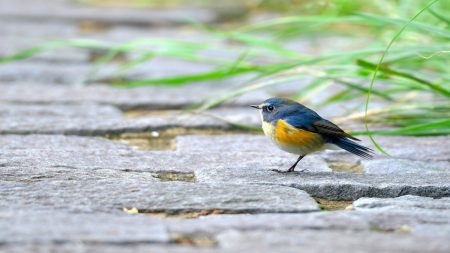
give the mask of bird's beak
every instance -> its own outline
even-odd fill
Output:
[[[250,107],[257,109],[261,109],[259,105],[250,105]]]

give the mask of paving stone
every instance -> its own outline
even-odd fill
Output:
[[[183,151],[186,147],[176,152],[149,152],[137,151],[126,145],[96,138],[53,136],[5,136],[1,138],[2,152],[9,154],[9,159],[2,162],[2,166],[8,172],[9,180],[14,179],[25,181],[39,181],[42,176],[61,178],[61,174],[68,169],[83,170],[109,169],[114,170],[144,172],[155,172],[167,170],[172,170],[182,172],[188,171],[195,172],[197,182],[204,183],[226,183],[241,184],[245,183],[260,184],[279,184],[303,189],[314,196],[335,199],[356,199],[360,197],[394,197],[409,194],[437,197],[449,196],[449,174],[444,172],[430,174],[425,178],[420,174],[404,174],[399,177],[394,177],[390,174],[374,174],[370,175],[343,173],[303,173],[282,175],[268,170],[274,167],[273,158],[267,155],[265,151],[251,152],[240,152],[205,152],[209,155],[199,155]],[[281,157],[280,163],[287,167],[291,161],[286,158]],[[207,138],[201,136],[200,140],[206,143]],[[95,177],[102,178],[102,170]],[[82,173],[73,177],[84,177]],[[256,141],[261,136],[255,136]],[[218,137],[211,142],[217,142]],[[232,170],[228,166],[235,166]],[[239,145],[239,141],[234,144]]]
[[[168,171],[172,170],[180,172],[195,172],[197,182],[210,183],[227,182],[239,184],[243,183],[264,184],[279,184],[299,188],[305,190],[314,196],[335,199],[356,199],[360,197],[394,197],[409,194],[437,197],[444,197],[449,195],[449,173],[445,172],[428,174],[426,178],[416,173],[403,174],[399,177],[395,177],[390,174],[361,174],[316,172],[325,164],[310,163],[306,161],[298,166],[311,170],[307,172],[282,175],[268,170],[273,168],[288,167],[292,161],[285,156],[268,156],[265,150],[260,149],[250,152],[251,148],[247,151],[232,150],[225,152],[212,149],[204,155],[186,152],[186,145],[176,152],[170,151],[149,152],[134,150],[127,145],[103,139],[95,138],[58,136],[17,136],[13,135],[1,137],[2,151],[9,154],[9,159],[2,162],[2,166],[8,168],[9,174],[14,175],[20,167],[24,171],[30,171],[30,176],[26,178],[26,173],[18,175],[25,176],[20,180],[30,180],[34,177],[42,176],[54,170],[58,179],[58,168],[70,168],[90,170],[95,169],[109,169],[125,171],[148,172]],[[208,150],[207,137],[200,137],[201,141],[196,144],[203,143]],[[210,139],[212,144],[219,141],[220,135]],[[262,141],[261,136],[254,136],[256,141]],[[237,136],[236,139],[246,140],[246,137]],[[313,155],[310,160],[316,162]],[[238,141],[234,145],[240,145]]]
[[[48,21],[71,22],[76,22],[88,20],[114,24],[145,25],[163,25],[167,26],[184,24],[190,20],[202,23],[210,23],[218,21],[234,12],[243,13],[236,8],[222,8],[214,11],[206,8],[189,8],[179,9],[175,8],[161,9],[136,9],[108,8],[108,12],[103,8],[75,4],[71,1],[65,0],[42,0],[30,2],[23,0],[18,1],[0,1],[0,15],[1,19],[12,20]]]
[[[228,213],[253,213],[276,212],[307,212],[319,210],[318,204],[307,194],[300,190],[272,185],[213,185],[178,182],[157,183],[141,179],[132,179],[125,176],[121,178],[111,179],[77,181],[73,180],[65,181],[48,180],[30,183],[21,183],[9,181],[1,183],[2,192],[0,194],[2,198],[1,209],[11,210],[22,208],[38,210],[48,208],[73,212],[117,213],[122,211],[122,207],[130,208],[134,207],[144,212],[157,212],[174,213],[199,212],[203,210],[218,210]]]
[[[139,253],[151,252],[156,253],[165,253],[169,252],[180,253],[225,252],[214,248],[204,248],[192,246],[187,243],[184,245],[178,245],[173,243],[167,244],[141,243],[127,243],[121,244],[103,243],[90,243],[77,242],[73,243],[68,243],[64,244],[60,243],[48,244],[30,243],[18,245],[8,245],[0,246],[0,250],[11,253],[20,253],[27,252],[42,253],[55,252],[68,253],[91,252],[118,253],[127,252],[127,251]]]
[[[14,133],[31,133],[38,132],[67,133],[81,133],[85,130],[95,132],[95,129],[107,128],[108,124],[115,124],[121,121],[121,112],[116,108],[109,106],[100,106],[93,104],[69,105],[54,106],[48,105],[4,104],[0,104],[0,113],[6,120],[1,121],[0,132],[5,133],[9,132]]]
[[[170,237],[167,228],[160,222],[141,216],[123,215],[100,213],[94,215],[81,213],[70,213],[53,210],[37,210],[27,209],[23,206],[18,209],[5,210],[3,207],[0,213],[0,222],[2,229],[0,232],[0,245],[51,244],[93,244],[98,243],[102,244],[123,245],[137,243],[169,243]]]
[[[196,153],[207,154],[212,153],[224,156],[233,155],[234,159],[222,164],[228,168],[231,161],[240,162],[241,166],[245,164],[252,167],[252,171],[260,169],[257,167],[280,169],[288,169],[295,161],[297,156],[280,150],[264,136],[260,135],[243,135],[211,136],[195,136],[183,136],[177,137],[177,151],[184,154]],[[326,162],[319,156],[314,154],[303,158],[299,166],[300,171],[303,168],[311,172],[331,172],[331,170]],[[253,160],[253,164],[248,164],[252,162]]]
[[[87,168],[77,167],[61,164],[63,165],[41,166],[37,167],[24,165],[18,166],[10,166],[11,163],[16,163],[23,164],[18,162],[5,162],[1,165],[2,173],[1,180],[6,181],[29,183],[53,180],[74,180],[78,181],[89,180],[100,180],[112,178],[125,178],[128,180],[144,179],[149,182],[157,182],[161,180],[157,179],[159,174],[166,175],[162,172],[145,173],[136,172],[138,173],[129,173],[126,168],[121,170],[117,169]],[[188,172],[170,169],[170,173],[174,175],[179,175],[180,177],[184,175],[188,176]],[[184,178],[180,178],[181,181]]]
[[[83,173],[78,176],[80,176],[91,171],[104,170],[134,171],[151,172],[166,170],[178,172],[192,171],[195,167],[189,160],[192,156],[183,157],[173,152],[150,152],[137,151],[125,144],[101,138],[91,138],[53,135],[38,135],[16,136],[12,135],[10,136],[1,136],[0,139],[2,153],[8,154],[8,158],[2,159],[1,164],[2,169],[8,172],[12,178],[24,180],[33,180],[33,177],[52,177],[59,178],[64,173],[68,171],[72,173]]]
[[[377,210],[381,211],[392,210],[401,210],[409,212],[416,211],[444,211],[450,216],[450,198],[442,198],[436,199],[424,197],[407,195],[400,197],[391,199],[381,198],[363,198],[359,199],[353,203],[354,208],[359,211],[366,211]]]
[[[157,152],[153,154],[146,152],[136,151],[125,145],[100,139],[89,139],[76,137],[48,136],[10,136],[1,138],[3,143],[3,148],[12,154],[17,154],[18,158],[9,161],[9,166],[57,166],[61,165],[82,168],[114,168],[119,169],[130,168],[138,170],[155,170],[167,167],[180,169],[187,168],[192,170],[218,168],[225,168],[235,166],[242,168],[252,167],[251,172],[259,173],[266,169],[273,168],[277,169],[287,167],[295,160],[295,156],[279,150],[270,143],[264,136],[254,135],[220,135],[218,136],[186,136],[177,138],[177,152]],[[321,159],[322,153],[308,156],[300,163],[299,168],[305,168],[311,172],[330,171],[329,166]],[[67,116],[74,118],[78,117],[75,111]],[[54,110],[43,114],[57,114],[59,110]],[[73,150],[65,150],[69,142]],[[97,117],[94,110],[89,110],[92,116]],[[110,115],[116,115],[117,111],[111,110]],[[49,148],[35,149],[31,147],[42,148],[45,144]],[[27,153],[22,155],[21,150],[27,149]],[[446,175],[446,171],[442,169],[439,173]],[[209,154],[201,156],[196,155],[200,153]],[[109,111],[108,106],[102,110]],[[228,151],[222,150],[225,145]],[[115,153],[107,152],[115,149]],[[379,173],[385,174],[387,172],[379,171]],[[38,142],[38,146],[31,145]],[[93,149],[86,149],[87,145]],[[23,112],[28,112],[26,107]],[[28,159],[23,159],[25,154]],[[66,157],[74,158],[68,160]],[[106,147],[104,152],[102,147]],[[406,166],[405,170],[410,169]],[[78,152],[79,156],[74,153]]]
[[[177,252],[183,249],[189,252],[194,249],[207,252],[298,252],[299,247],[308,252],[402,252],[447,252],[448,246],[446,238],[442,232],[443,225],[437,227],[434,233],[426,235],[416,234],[414,230],[408,231],[383,231],[374,229],[364,216],[355,211],[324,212],[320,213],[285,214],[227,215],[214,215],[206,216],[196,219],[162,219],[137,215],[127,215],[127,217],[112,217],[111,222],[100,217],[103,222],[99,230],[101,231],[110,224],[117,224],[114,228],[121,228],[123,224],[129,225],[123,230],[128,231],[130,227],[138,229],[142,226],[146,228],[139,231],[137,238],[130,238],[122,233],[114,238],[114,245],[109,240],[110,230],[98,237],[94,244],[88,237],[80,236],[80,231],[74,226],[68,229],[48,222],[48,220],[57,220],[66,215],[53,211],[51,217],[40,212],[31,213],[27,211],[21,211],[14,220],[26,221],[33,226],[38,224],[39,229],[27,231],[19,237],[30,243],[29,237],[42,244],[27,246],[35,248],[64,249],[71,253],[70,249],[102,249],[108,252],[116,252],[126,245],[127,249],[148,250],[159,252],[163,249]],[[164,244],[164,240],[149,240],[142,230],[146,230],[164,227],[172,240],[170,244]],[[207,238],[213,241],[213,245],[190,244],[194,246],[180,244],[175,238],[184,238],[192,243],[199,243]],[[92,217],[85,214],[73,214],[69,218],[69,224],[81,217],[89,217],[84,220],[80,220],[84,227],[83,221],[91,222]],[[63,231],[66,239],[64,242],[54,240],[49,242],[48,237],[55,239],[54,231]],[[421,222],[420,218],[416,217],[416,223]],[[14,244],[7,244],[9,250]],[[371,213],[375,217],[381,213]],[[413,229],[417,224],[412,224]]]
[[[61,178],[67,171],[71,171],[71,177],[85,177],[91,172],[101,178],[106,174],[115,172],[109,170],[123,171],[150,172],[172,171],[177,172],[193,172],[204,170],[214,171],[231,166],[257,173],[266,172],[270,169],[282,169],[287,168],[294,162],[296,157],[280,151],[280,156],[268,156],[265,150],[242,151],[237,149],[226,152],[219,150],[202,153],[189,151],[184,148],[174,151],[152,151],[152,152],[136,150],[126,144],[101,138],[94,138],[71,136],[45,135],[8,135],[0,137],[1,148],[0,152],[8,154],[8,159],[0,159],[0,164],[8,178],[27,181],[38,180],[42,177]],[[311,172],[330,171],[326,163],[319,157],[312,155],[302,162],[302,166]],[[210,136],[211,143],[220,139],[229,139],[233,137]],[[258,140],[261,136],[253,136],[249,137],[238,135],[244,140]],[[208,138],[197,136],[204,142]],[[195,137],[185,137],[195,142]],[[205,146],[206,151],[209,146]]]
[[[39,91],[39,86],[30,89],[24,88],[17,89],[6,87],[0,96],[0,100],[6,103],[0,103],[0,114],[4,111],[8,111],[11,119],[0,125],[0,132],[5,133],[16,134],[29,133],[60,133],[86,135],[143,131],[147,129],[157,130],[169,127],[188,127],[226,129],[234,127],[227,122],[259,127],[261,123],[257,112],[246,106],[258,101],[263,97],[268,96],[266,92],[248,94],[231,103],[226,104],[223,108],[214,109],[200,113],[152,112],[151,110],[163,110],[185,108],[196,103],[201,95],[208,96],[202,86],[191,86],[176,90],[151,87],[125,90],[98,85],[94,87],[48,87],[48,92]],[[136,115],[141,116],[123,119],[119,117],[109,119],[105,117],[91,118],[87,114],[85,118],[76,118],[72,123],[62,112],[54,117],[40,117],[34,120],[32,112],[28,114],[27,118],[23,119],[22,111],[28,107],[33,112],[35,107],[42,111],[55,111],[54,107],[60,105],[70,114],[72,110],[78,110],[84,103],[95,103],[116,106],[123,110],[127,110],[128,115]],[[33,121],[35,125],[30,127],[27,121]],[[156,93],[159,99],[149,99],[149,97],[155,97]],[[90,122],[87,126],[84,121]],[[10,125],[16,126],[13,130]],[[187,91],[183,96],[182,91]],[[12,113],[15,109],[18,113]],[[79,124],[73,124],[78,120]],[[147,114],[145,110],[150,110]]]
[[[55,249],[71,251],[80,248],[87,249],[91,248],[102,249],[108,252],[116,252],[126,245],[128,249],[161,251],[165,250],[184,251],[189,252],[194,249],[209,252],[234,252],[238,251],[261,252],[297,252],[299,247],[310,252],[322,252],[333,248],[333,252],[347,252],[351,249],[357,252],[373,252],[377,251],[388,252],[446,252],[447,248],[448,231],[444,229],[449,224],[448,213],[445,220],[438,216],[430,220],[424,214],[443,209],[441,205],[431,205],[431,210],[424,206],[422,214],[411,215],[408,209],[390,209],[382,208],[378,211],[367,211],[359,208],[355,211],[321,212],[296,214],[216,215],[205,216],[197,219],[162,219],[149,216],[144,218],[140,215],[125,215],[83,214],[69,214],[53,210],[48,214],[44,211],[26,209],[1,212],[0,222],[25,224],[32,228],[36,227],[39,229],[21,230],[15,225],[12,230],[4,230],[2,234],[18,233],[18,237],[4,236],[0,238],[7,238],[1,246],[6,249],[22,249],[26,248],[39,249]],[[173,238],[184,238],[194,243],[209,238],[215,244],[202,248],[187,247],[177,243]],[[409,196],[389,201],[394,204],[408,198],[417,198],[409,201],[430,202],[434,200]],[[394,224],[399,218],[400,214],[409,216],[408,223]],[[436,226],[427,234],[421,233],[420,228],[423,228],[423,224]],[[69,225],[81,223],[81,226],[60,226],[58,220],[67,220]],[[98,220],[102,223],[94,233],[89,230]],[[10,238],[19,238],[24,241],[21,246],[14,244]],[[163,227],[163,236],[158,232],[149,238],[147,231],[160,231]],[[164,244],[167,240],[167,232],[170,236],[170,244]],[[389,227],[382,227],[382,222],[390,223]],[[118,233],[115,229],[121,229],[122,226],[127,226]],[[374,202],[385,201],[381,199],[373,199]],[[112,223],[114,228],[108,229]],[[146,229],[139,229],[142,225]],[[93,217],[99,217],[95,221]],[[114,237],[109,236],[112,232]],[[132,236],[137,232],[137,236]]]
[[[90,59],[90,54],[89,50],[77,48],[63,48],[59,49],[55,49],[40,53],[26,60],[22,60],[21,63],[27,62],[37,64],[45,64],[45,62],[53,62],[55,65],[63,63],[67,66],[68,65],[88,63]],[[1,31],[7,34],[0,41],[0,47],[3,49],[0,53],[0,57],[7,56],[17,53],[17,52],[38,46],[48,43],[50,39],[46,37],[41,37],[37,38],[30,35],[19,34],[15,35],[8,34],[9,31]],[[12,79],[12,73],[18,73],[21,68],[16,72],[12,69],[7,67],[3,63],[0,69],[7,71],[9,73],[2,73],[1,77],[7,78],[8,80]],[[19,73],[27,75],[26,69]],[[18,74],[17,76],[19,80],[23,77]],[[35,26],[31,30],[39,30]],[[62,40],[62,38],[55,39],[53,40]],[[16,29],[14,25],[11,29]],[[11,64],[10,62],[5,64]],[[2,26],[2,28],[6,26]]]
[[[247,231],[257,230],[266,231],[273,231],[289,229],[298,231],[305,230],[324,231],[322,230],[345,231],[367,231],[371,229],[370,224],[361,216],[353,214],[355,212],[343,211],[341,212],[312,212],[296,214],[263,214],[247,215],[243,214],[229,215],[214,215],[202,216],[196,219],[168,219],[163,221],[170,231],[177,233],[197,235],[216,235],[226,230]]]
[[[51,104],[55,105],[62,104],[73,104],[89,102],[116,106],[124,110],[133,110],[140,109],[144,110],[177,109],[184,108],[192,105],[198,103],[200,99],[221,94],[227,91],[222,88],[206,84],[191,85],[174,88],[149,86],[128,89],[113,87],[106,85],[70,86],[49,85],[34,83],[17,83],[14,85],[3,83],[0,87],[3,91],[0,95],[0,101],[15,103],[28,103]],[[248,115],[252,115],[254,119],[259,119],[258,114],[247,105],[256,103],[268,96],[268,93],[263,91],[256,91],[242,96],[226,105],[231,106],[243,106]]]
[[[226,108],[212,110],[207,113],[199,114],[186,113],[182,114],[177,113],[157,114],[135,118],[124,118],[122,114],[115,108],[107,105],[97,105],[90,103],[90,105],[81,104],[54,106],[55,105],[15,104],[0,104],[0,114],[5,116],[4,120],[0,123],[0,134],[30,134],[34,133],[45,134],[99,135],[112,134],[118,134],[126,132],[138,132],[157,131],[174,127],[204,129],[230,129],[235,128],[226,121],[240,119],[246,120],[244,123],[256,124],[258,116],[252,113],[247,109]]]
[[[33,248],[67,249],[70,253],[74,248],[90,249],[88,248],[102,249],[108,252],[116,252],[126,245],[127,249],[146,250],[152,249],[152,252],[159,252],[163,249],[176,252],[183,249],[189,252],[194,249],[207,252],[298,252],[299,247],[308,252],[400,252],[445,252],[448,248],[445,237],[436,229],[435,234],[423,235],[418,235],[413,232],[401,231],[384,231],[373,230],[365,220],[353,212],[342,212],[291,214],[226,215],[215,215],[202,217],[198,219],[155,219],[148,217],[143,221],[139,215],[120,218],[130,220],[130,227],[136,227],[145,226],[146,228],[165,227],[173,240],[178,234],[194,241],[203,238],[211,238],[215,244],[208,246],[197,245],[197,248],[184,246],[174,241],[170,244],[162,244],[155,240],[151,242],[146,238],[140,241],[132,239],[126,240],[127,236],[119,236],[114,238],[116,244],[108,243],[108,233],[97,240],[94,244],[84,237],[76,241],[71,239],[77,237],[79,230],[73,229],[67,234],[65,243],[41,244]],[[40,233],[42,228],[35,233],[28,231],[27,236],[41,242],[48,238],[48,234]],[[55,231],[51,224],[46,224],[45,231]],[[28,216],[26,220],[40,220]],[[140,225],[133,226],[133,222],[140,222]],[[101,228],[105,227],[109,222],[105,221]],[[118,223],[117,227],[121,227],[124,221]],[[46,221],[45,215],[42,224]],[[33,226],[37,222],[32,222]],[[81,214],[74,217],[85,215]]]
[[[194,42],[213,42],[218,41],[217,37],[212,36],[192,26],[170,27],[129,26],[125,24],[117,24],[113,26],[105,24],[86,21],[93,26],[92,30],[83,28],[83,21],[77,24],[69,24],[61,22],[47,22],[43,21],[38,23],[26,20],[3,20],[0,30],[5,36],[6,41],[0,41],[0,45],[4,46],[8,48],[24,49],[24,47],[32,47],[38,45],[35,43],[44,43],[53,40],[60,40],[78,38],[106,41],[113,43],[121,43],[144,38],[172,39],[177,41]],[[14,41],[18,45],[7,45],[7,41],[11,42]],[[31,39],[31,41],[24,41],[23,38]],[[96,25],[101,27],[96,29]],[[2,55],[6,52],[2,50]]]
[[[431,236],[434,238],[448,238],[450,235],[450,201],[449,197],[437,199],[409,195],[391,199],[367,198],[362,198],[354,202],[353,205],[363,219],[370,223],[373,230],[384,232],[404,232],[422,236]]]
[[[375,160],[361,161],[365,172],[371,174],[389,173],[391,174],[396,173],[394,174],[415,173],[423,173],[421,174],[430,173],[450,172],[450,161],[423,161],[400,159],[379,159]]]
[[[199,182],[226,182],[240,184],[278,184],[293,187],[304,190],[313,196],[334,200],[357,199],[361,197],[395,197],[409,194],[414,195],[433,197],[446,197],[450,196],[450,173],[435,173],[425,176],[413,173],[400,175],[396,177],[389,174],[366,174],[344,173],[326,173],[302,172],[283,174],[264,170],[224,168],[216,171],[206,170],[198,171],[196,175]]]
[[[17,39],[25,37],[29,39],[33,38],[41,42],[45,42],[44,38],[51,39],[60,39],[72,37],[77,34],[77,27],[73,25],[68,25],[63,23],[53,22],[40,22],[40,23],[23,20],[9,20],[3,19],[0,15],[0,19],[2,20],[2,26],[0,27],[0,31],[5,35],[5,39],[13,39],[13,38]],[[33,46],[33,44],[29,44],[25,41],[16,40],[19,45]],[[10,44],[9,47],[13,48],[15,46]],[[9,45],[4,45],[4,41],[0,43],[5,46]],[[62,37],[52,37],[58,35]],[[2,55],[4,52],[2,49]]]
[[[87,119],[96,117],[115,118],[122,117],[122,112],[116,108],[111,106],[102,105],[98,105],[94,103],[84,102],[86,103],[82,103],[74,105],[63,105],[55,106],[51,105],[19,104],[0,104],[0,112],[2,117],[24,117],[22,118],[31,117],[38,117],[43,118],[47,117],[74,118],[87,118]]]
[[[228,60],[232,61],[240,57],[240,52],[229,48],[219,38],[190,26],[172,28],[168,27],[133,27],[120,25],[116,26],[106,26],[100,30],[94,28],[93,31],[85,31],[82,25],[74,25],[57,22],[39,23],[23,20],[5,20],[0,28],[0,32],[4,35],[0,43],[2,49],[0,56],[10,55],[26,49],[48,44],[53,41],[77,40],[92,41],[112,46],[119,46],[124,43],[134,42],[139,44],[140,52],[124,52],[109,64],[104,64],[98,68],[98,78],[115,76],[119,72],[117,64],[126,60],[141,59],[143,50],[147,50],[158,54],[147,62],[143,62],[128,71],[128,78],[135,79],[139,76],[143,78],[153,78],[209,71],[214,65],[191,61],[187,64],[181,59],[163,57],[167,50],[158,42],[171,40],[177,43],[188,43],[188,45],[203,47],[198,55],[204,59]],[[106,51],[94,48],[78,48],[67,45],[67,47],[53,48],[36,54],[15,64],[13,69],[7,66],[1,66],[2,72],[0,79],[8,80],[15,78],[19,80],[39,81],[43,82],[57,80],[54,76],[70,84],[70,78],[62,79],[58,69],[70,74],[70,71],[63,66],[79,64],[83,64],[90,68],[95,59],[99,59],[99,55],[106,55]],[[41,76],[31,75],[28,71],[40,71],[46,74]],[[89,78],[84,71],[78,78]],[[50,68],[54,65],[55,71]],[[83,70],[80,66],[78,70]]]
[[[431,236],[413,236],[402,234],[390,234],[365,232],[319,231],[301,231],[289,230],[267,231],[249,231],[243,232],[228,230],[217,237],[219,244],[228,249],[241,252],[298,252],[300,248],[308,252],[394,252],[447,252],[450,248],[447,242],[441,238],[434,238]]]
[[[407,242],[414,244],[418,247],[405,248],[405,252],[416,252],[415,248],[421,249],[418,252],[428,249],[447,249],[446,239],[449,234],[445,228],[449,223],[449,212],[438,215],[433,215],[434,209],[424,208],[422,213],[413,213],[408,209],[381,209],[377,211],[368,212],[364,210],[328,212],[321,212],[297,214],[275,214],[241,215],[212,215],[199,218],[186,220],[178,219],[164,221],[170,231],[184,234],[210,236],[216,238],[218,250],[225,249],[239,251],[246,251],[248,246],[253,245],[253,249],[273,251],[290,249],[294,251],[301,247],[309,252],[316,249],[317,245],[312,245],[315,240],[310,240],[311,236],[323,236],[321,242],[329,246],[321,245],[320,249],[327,248],[335,249],[336,239],[341,237],[346,243],[336,245],[343,252],[347,252],[356,247],[361,247],[360,251],[365,252],[374,247],[378,250],[382,250],[372,245],[377,240],[389,241],[381,248],[393,246],[387,250],[398,250]],[[424,225],[429,227],[434,226],[432,233],[426,234],[419,232]],[[256,243],[255,234],[261,240],[263,245]],[[426,198],[417,198],[417,201],[425,200],[429,202],[434,200]],[[431,246],[425,243],[429,237],[433,242]],[[249,244],[244,240],[240,243],[239,238],[249,238]],[[409,196],[396,199],[397,203],[401,199],[415,197]],[[359,239],[354,241],[354,236]]]
[[[444,136],[416,137],[407,136],[375,136],[374,138],[381,147],[390,155],[392,159],[399,161],[409,160],[414,161],[441,161],[448,162],[450,156],[450,152],[447,147],[448,137]],[[341,151],[333,151],[329,152],[324,152],[320,154],[326,161],[355,161],[355,156],[347,152]],[[376,150],[376,149],[372,144],[369,138],[365,136],[358,136],[362,144]],[[380,163],[380,167],[387,166],[376,160],[380,159],[382,160],[390,158],[380,154],[376,151],[377,155],[375,160],[375,164]],[[419,167],[421,163],[407,163],[413,167]],[[374,169],[370,169],[371,173],[375,173],[376,169],[372,167]],[[440,167],[445,163],[435,163]],[[369,161],[364,163],[371,166],[371,162]],[[380,171],[386,171],[386,169],[380,168]],[[404,171],[409,171],[406,167]],[[361,163],[364,161],[360,159]]]
[[[449,226],[450,222],[450,208],[448,208],[448,200],[439,200],[435,203],[435,199],[415,196],[404,196],[398,198],[390,199],[364,198],[355,202],[353,211],[346,210],[327,212],[319,212],[296,214],[261,214],[252,216],[238,215],[212,215],[190,220],[169,220],[165,223],[170,230],[186,234],[217,234],[225,230],[248,231],[265,231],[290,230],[305,231],[309,230],[320,231],[342,231],[388,233],[406,233],[419,236],[432,236],[436,238],[447,238],[450,234]],[[387,203],[390,207],[378,206],[380,202]],[[369,203],[370,207],[364,206],[360,203]],[[428,234],[423,231],[434,231]],[[404,204],[405,200],[409,204]],[[421,205],[422,200],[425,204]]]
[[[37,64],[34,62],[29,61],[27,62],[13,62],[6,64],[0,65],[0,81],[8,83],[28,81],[47,83],[72,84],[81,84],[89,74],[91,67],[85,63],[81,64],[71,64],[70,66],[58,64]]]
[[[37,62],[30,60],[14,62],[6,64],[0,65],[0,81],[5,82],[24,82],[43,83],[70,84],[81,85],[89,78],[91,73],[94,68],[89,62],[74,62],[71,64],[63,64],[43,62]],[[156,79],[170,76],[196,74],[212,70],[213,66],[206,64],[196,63],[173,59],[158,57],[147,63],[140,64],[125,74],[125,78],[129,77],[133,79]],[[110,79],[118,73],[118,64],[113,63],[111,64],[105,64],[98,68],[98,71],[95,76],[90,78],[101,79]]]
[[[385,137],[375,137],[376,141],[393,157],[398,158],[422,161],[449,161],[450,154],[450,150],[448,147],[448,136],[424,137],[417,137],[395,136],[387,136]]]

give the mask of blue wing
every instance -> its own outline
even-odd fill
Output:
[[[298,108],[295,112],[291,112],[283,119],[291,125],[297,128],[306,130],[324,135],[325,137],[350,138],[348,139],[358,140],[358,139],[348,134],[336,125],[328,120],[324,119],[315,112],[308,108],[302,107],[303,108]]]
[[[289,124],[297,128],[303,129],[312,132],[319,133],[325,138],[327,142],[333,143],[341,148],[361,157],[368,159],[372,159],[374,151],[351,140],[360,140],[346,133],[340,128],[338,126],[327,120],[322,118],[316,113],[308,109],[309,110],[304,110],[293,115],[285,117],[284,120]]]

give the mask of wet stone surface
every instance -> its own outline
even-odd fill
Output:
[[[306,156],[299,164],[295,173],[283,174],[272,170],[287,170],[297,157],[279,150],[259,133],[244,131],[229,123],[235,122],[260,127],[259,114],[247,106],[274,95],[291,94],[307,84],[307,80],[258,90],[244,95],[220,107],[199,114],[183,111],[202,99],[216,97],[224,92],[237,90],[246,79],[202,83],[174,88],[156,86],[127,89],[109,86],[99,81],[87,86],[84,82],[92,69],[92,63],[105,52],[63,48],[43,53],[26,60],[0,66],[0,210],[0,252],[290,252],[450,252],[450,151],[447,137],[376,137],[377,141],[391,156],[376,155],[374,160],[362,160],[343,151],[326,151]],[[229,15],[241,15],[233,6],[216,9],[210,8],[123,10],[94,7],[66,0],[12,1],[0,0],[1,56],[54,39],[84,38],[120,43],[149,36],[187,41],[208,41],[212,39],[209,34],[184,26],[186,19],[212,24]],[[213,69],[209,64],[195,64],[163,57],[158,58],[131,71],[128,78],[146,77],[161,78],[170,75],[200,73]],[[329,38],[314,42],[303,40],[287,46],[299,52],[315,53],[341,42]],[[96,75],[100,78],[115,70],[121,58],[136,57],[132,54],[123,54]],[[332,106],[319,110],[322,116],[337,116],[346,109]],[[235,55],[219,50],[205,53],[235,59]],[[371,146],[370,141],[362,136],[363,144]]]

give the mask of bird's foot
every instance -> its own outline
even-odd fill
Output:
[[[308,169],[297,170],[299,171],[294,171],[294,169],[291,169],[291,168],[287,170],[274,169],[270,170],[278,173],[287,173],[298,172],[296,173],[302,172],[306,172],[307,170]]]
[[[293,171],[289,170],[285,170],[273,169],[270,171],[273,171],[279,173],[286,173],[295,172],[292,170]]]

